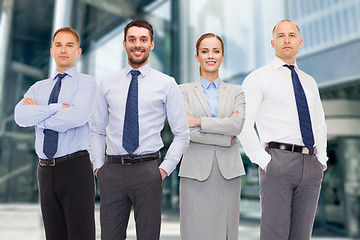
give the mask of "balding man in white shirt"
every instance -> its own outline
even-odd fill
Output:
[[[244,80],[243,87],[247,103],[246,110],[246,118],[242,132],[239,137],[246,153],[251,161],[259,165],[259,182],[260,196],[262,211],[260,240],[305,240],[310,239],[324,170],[326,169],[326,160],[327,128],[318,89],[315,80],[309,75],[300,70],[296,63],[296,56],[303,43],[298,26],[289,20],[283,20],[276,25],[273,30],[273,39],[271,43],[276,55],[272,62],[254,71]],[[257,136],[254,126],[256,122]]]

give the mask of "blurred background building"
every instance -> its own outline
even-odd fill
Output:
[[[155,48],[151,55],[151,65],[155,68],[175,77],[179,83],[190,82],[198,80],[198,65],[195,60],[195,43],[199,36],[206,32],[212,32],[222,37],[225,44],[225,59],[221,68],[220,76],[225,81],[240,84],[248,73],[272,60],[274,52],[270,45],[272,27],[281,19],[292,19],[300,28],[304,43],[297,60],[299,67],[314,77],[319,86],[328,126],[328,169],[325,174],[315,223],[349,237],[360,237],[360,0],[223,0],[54,0],[0,0],[0,203],[28,202],[38,202],[38,196],[36,176],[37,158],[34,149],[34,128],[18,128],[13,119],[13,108],[29,87],[37,81],[46,78],[54,73],[55,68],[49,53],[52,34],[58,27],[69,26],[75,28],[81,35],[83,53],[77,65],[79,71],[93,75],[98,82],[104,76],[125,66],[128,57],[122,47],[123,29],[128,22],[134,19],[145,19],[153,25],[155,32]],[[257,167],[249,162],[244,154],[247,175],[242,178],[242,198],[258,200],[258,186]],[[164,183],[163,207],[177,211],[179,205],[177,172],[174,172]],[[164,151],[173,138],[167,126],[163,131]]]

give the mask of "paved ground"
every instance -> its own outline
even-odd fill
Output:
[[[4,205],[0,205],[0,240],[45,240],[39,205],[35,204],[6,204]],[[239,239],[251,240],[255,240],[259,239],[259,223],[260,211],[257,203],[242,200],[240,224],[239,229]],[[170,212],[164,212],[162,216],[162,221],[161,240],[179,240],[179,218],[178,213]],[[350,238],[344,238],[322,229],[314,229],[313,240],[350,240]],[[128,229],[128,240],[135,240],[135,227],[133,217],[131,217]],[[96,208],[97,240],[100,240],[99,213],[99,207],[97,204]]]

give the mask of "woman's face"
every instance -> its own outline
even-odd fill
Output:
[[[202,73],[211,73],[218,72],[219,69],[224,58],[223,52],[220,40],[215,37],[209,37],[211,38],[206,38],[201,41],[198,51],[198,55],[195,55],[196,60],[200,63],[200,66]]]

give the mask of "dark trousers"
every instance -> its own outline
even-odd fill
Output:
[[[39,188],[41,209],[42,213],[46,236],[46,240],[95,240],[94,200],[95,194],[94,176],[91,162],[88,153],[77,158],[70,159],[64,162],[59,163],[52,167],[46,166],[45,167],[39,166],[37,171]]]
[[[323,174],[323,166],[317,159],[315,155],[304,155],[300,153],[294,153],[289,151],[269,148],[268,151],[271,156],[271,160],[268,165],[266,173],[259,167],[260,187],[259,185],[262,211],[261,220],[260,240],[310,240],[318,201]]]
[[[101,240],[122,240],[126,239],[126,231],[130,213],[132,206],[134,206],[134,216],[136,224],[136,234],[138,240],[158,240],[160,235],[161,215],[162,180],[159,168],[160,159],[151,161],[128,165],[106,162],[99,170],[97,175],[100,193],[100,208]]]

